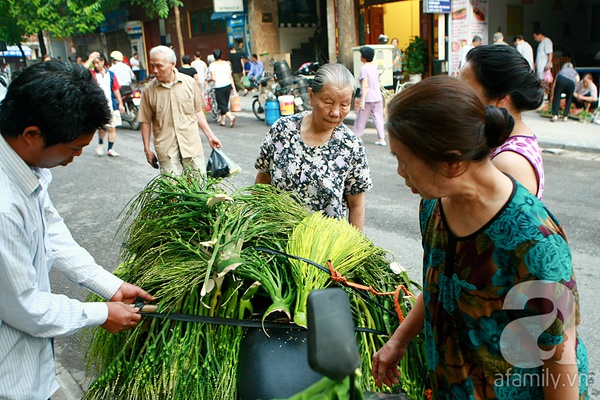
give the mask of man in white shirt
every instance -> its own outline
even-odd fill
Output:
[[[138,287],[124,282],[97,264],[89,253],[75,242],[63,220],[49,199],[48,188],[52,176],[48,168],[69,165],[91,141],[96,130],[109,122],[111,115],[104,93],[87,69],[79,65],[52,60],[26,68],[11,84],[0,109],[0,277],[0,398],[14,400],[49,399],[59,387],[56,376],[52,338],[70,335],[83,328],[102,327],[112,333],[137,326],[141,319],[137,308],[129,307],[140,297],[150,301],[154,298]],[[72,281],[111,301],[107,302],[82,302],[51,292],[49,272],[52,268],[64,274]]]
[[[537,75],[540,80],[544,80],[544,75],[546,70],[551,70],[552,66],[553,56],[553,43],[550,38],[546,37],[542,31],[538,29],[538,30],[533,33],[534,39],[539,43],[537,48],[535,64],[536,70]]]
[[[592,110],[598,108],[598,91],[597,87],[594,83],[592,74],[586,73],[581,81],[577,84],[574,92],[575,104],[576,108],[582,108],[586,111]]]
[[[528,42],[524,40],[523,36],[519,35],[514,37],[513,42],[515,46],[517,51],[526,59],[529,64],[531,69],[534,70],[534,61],[533,50],[531,46]]]
[[[482,39],[479,35],[475,35],[472,40],[472,41],[471,45],[466,45],[462,47],[460,55],[459,68],[459,69],[466,64],[466,57],[468,52],[473,48],[478,46],[482,44]]]
[[[200,86],[203,94],[206,92],[206,87],[207,69],[208,69],[207,65],[201,58],[201,54],[198,50],[195,53],[195,60],[191,62],[191,66],[195,68],[197,72],[199,81],[201,84]]]
[[[132,70],[128,65],[123,62],[123,54],[119,51],[113,51],[110,55],[111,61],[112,59],[112,64],[109,69],[111,71],[116,75],[118,81],[121,86],[121,94],[123,95],[131,92],[131,87],[132,81],[136,79],[134,74]]]

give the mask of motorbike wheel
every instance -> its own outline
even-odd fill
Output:
[[[257,98],[253,101],[252,108],[254,114],[258,120],[263,121],[265,120],[265,112],[264,107],[262,107],[258,98]]]

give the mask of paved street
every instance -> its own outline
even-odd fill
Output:
[[[590,353],[590,373],[600,372],[600,360],[597,355],[600,350],[600,315],[594,312],[600,277],[596,262],[600,256],[600,239],[598,199],[600,195],[600,125],[579,123],[574,121],[553,123],[531,112],[526,118],[548,151],[544,156],[547,175],[545,201],[563,225],[569,237],[578,278],[583,322],[580,331]],[[114,237],[120,222],[119,213],[156,173],[145,161],[140,132],[119,128],[115,149],[122,155],[118,158],[99,157],[94,153],[95,142],[84,150],[83,155],[67,168],[53,169],[54,179],[50,191],[53,200],[78,242],[90,251],[100,264],[111,270],[117,265],[120,239]],[[374,182],[374,189],[368,193],[365,234],[377,244],[392,251],[403,266],[412,269],[411,275],[420,281],[421,246],[417,220],[418,197],[410,193],[396,174],[396,162],[389,149],[375,146],[376,136],[373,129],[368,129],[364,139]],[[252,184],[256,173],[253,167],[258,148],[267,129],[265,124],[258,121],[251,112],[251,96],[242,98],[243,112],[239,113],[235,128],[220,127],[211,122],[212,128],[223,144],[223,150],[242,167],[242,172],[231,180],[235,186],[240,187]],[[65,387],[52,400],[80,399],[86,386],[84,352],[80,336],[56,340],[57,357],[61,382]],[[53,276],[53,290],[83,299],[86,295],[71,283],[58,276]],[[592,384],[592,398],[600,398],[600,384]]]

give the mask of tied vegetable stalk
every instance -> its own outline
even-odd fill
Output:
[[[329,275],[306,263],[258,251],[258,246],[307,258],[323,265],[330,259],[335,269],[349,280],[370,286],[381,292],[393,291],[399,278],[389,267],[389,255],[346,222],[311,213],[294,196],[267,185],[255,185],[237,190],[223,181],[199,179],[189,173],[181,177],[160,175],[147,185],[122,214],[121,229],[125,232],[121,255],[122,262],[114,274],[155,294],[159,313],[178,313],[200,316],[263,321],[275,314],[302,322],[309,291],[333,285]],[[84,399],[125,399],[129,400],[164,399],[237,399],[237,366],[244,329],[236,326],[185,322],[145,317],[135,329],[114,335],[100,329],[91,330],[87,355],[90,373],[96,377]],[[390,317],[380,307],[350,291],[355,325],[372,328],[390,335],[398,325],[398,318]],[[371,378],[370,367],[372,353],[385,341],[379,335],[360,334],[358,338],[362,359],[358,384],[365,390],[377,390]],[[393,310],[389,299],[380,299],[380,303]],[[98,301],[97,296],[90,296],[89,300]]]

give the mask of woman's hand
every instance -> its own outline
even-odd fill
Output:
[[[403,357],[406,351],[406,345],[396,341],[392,338],[378,351],[374,355],[372,359],[372,371],[377,387],[381,388],[383,383],[384,384],[390,387],[399,383],[398,377],[400,376],[400,372],[398,368],[398,364]]]

